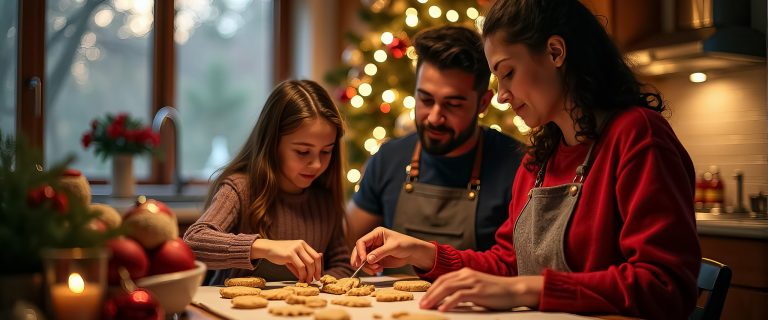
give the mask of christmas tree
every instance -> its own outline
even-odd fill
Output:
[[[446,0],[363,0],[359,15],[368,28],[362,35],[351,31],[346,34],[347,45],[342,55],[342,66],[327,75],[326,81],[338,86],[336,96],[348,122],[347,141],[348,166],[347,179],[355,188],[361,177],[361,169],[367,159],[377,151],[380,145],[389,139],[403,136],[415,131],[414,116],[415,101],[413,94],[415,89],[416,55],[411,40],[419,30],[442,25],[462,25],[480,31],[484,17],[480,14],[488,5],[488,1]],[[498,104],[495,95],[492,104],[480,118],[479,123],[522,140],[529,129],[509,108],[508,104]],[[495,88],[496,82],[492,75],[490,87]]]

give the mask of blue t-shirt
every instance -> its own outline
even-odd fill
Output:
[[[508,217],[508,206],[511,196],[512,183],[523,154],[520,143],[496,130],[482,128],[484,135],[484,142],[480,178],[481,182],[475,224],[477,250],[483,251],[489,249],[495,242],[495,232]],[[358,207],[373,214],[383,215],[385,226],[391,229],[400,192],[407,176],[405,168],[410,162],[418,137],[415,133],[404,137],[393,140],[382,145],[379,150],[368,162],[358,191],[353,196],[353,200]],[[456,157],[449,157],[432,155],[422,149],[420,159],[419,182],[439,186],[465,188],[470,178],[475,156],[475,147],[471,151]]]

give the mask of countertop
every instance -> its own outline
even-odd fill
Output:
[[[717,215],[706,213],[696,213],[697,225],[699,235],[724,236],[729,237],[748,238],[762,240],[768,240],[768,218],[764,215],[757,218],[749,214],[723,214]]]

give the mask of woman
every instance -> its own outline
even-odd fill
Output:
[[[356,266],[366,259],[368,272],[402,264],[411,264],[420,269],[423,278],[436,280],[421,302],[421,307],[448,310],[465,301],[496,309],[526,306],[544,311],[617,314],[654,319],[668,318],[687,319],[695,304],[700,255],[693,210],[694,170],[689,156],[660,112],[663,108],[660,96],[644,91],[595,17],[578,0],[497,0],[488,12],[483,29],[485,52],[492,71],[499,80],[499,101],[510,104],[516,113],[532,128],[531,146],[515,178],[508,220],[496,231],[497,244],[486,252],[459,251],[449,246],[420,241],[385,229],[377,229],[358,240],[350,261]]]

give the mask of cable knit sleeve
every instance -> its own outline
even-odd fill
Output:
[[[331,240],[324,253],[324,259],[325,273],[329,274],[337,278],[347,277],[351,275],[354,271],[349,263],[350,250],[346,243],[341,220],[335,226],[331,238]]]
[[[205,263],[211,270],[234,268],[253,270],[254,266],[250,258],[250,251],[253,242],[259,238],[258,234],[233,233],[240,220],[240,216],[242,213],[240,195],[234,184],[230,183],[224,183],[215,194],[210,205],[201,216],[184,234],[184,241],[188,244],[195,254],[197,259]]]

